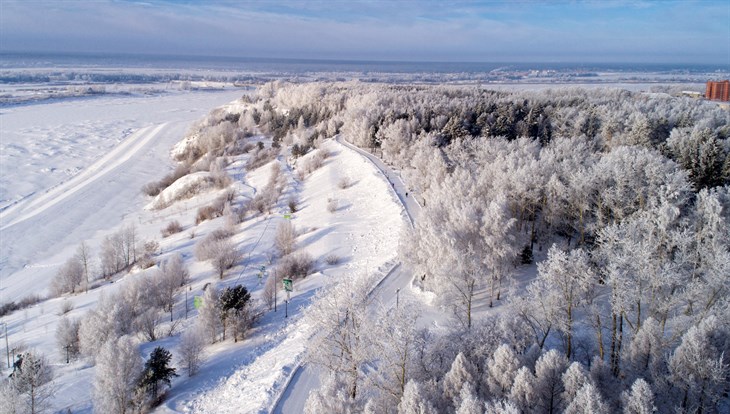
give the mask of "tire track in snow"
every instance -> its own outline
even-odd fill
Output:
[[[162,130],[169,123],[162,123],[150,131],[151,127],[142,128],[90,166],[86,168],[79,174],[25,204],[15,205],[0,213],[0,220],[4,219],[17,210],[22,214],[0,229],[4,230],[19,223],[35,216],[64,200],[124,163],[134,156]]]

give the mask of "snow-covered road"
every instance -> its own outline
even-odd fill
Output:
[[[283,391],[272,412],[276,414],[290,414],[302,412],[310,392],[320,387],[320,378],[321,372],[318,367],[306,365],[298,365],[291,379]],[[393,189],[404,208],[406,214],[411,223],[415,223],[420,213],[421,208],[414,198],[406,196],[408,192],[406,184],[402,180],[400,176],[381,160],[375,156],[347,142],[340,135],[336,140],[346,147],[360,154],[374,164],[392,185]],[[413,293],[408,288],[412,279],[412,271],[398,263],[377,286],[371,292],[377,301],[388,307],[395,306],[398,301]]]

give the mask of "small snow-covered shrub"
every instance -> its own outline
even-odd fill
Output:
[[[218,157],[215,162],[211,164],[210,169],[211,176],[213,180],[213,183],[216,188],[225,188],[229,186],[232,182],[231,178],[225,170],[227,164],[227,160],[222,157]]]
[[[13,312],[27,308],[36,304],[45,299],[39,295],[33,294],[22,299],[18,302],[13,301],[0,305],[0,316],[4,316]]]
[[[68,299],[64,299],[60,306],[59,315],[63,315],[69,312],[74,309],[74,304],[70,301]]]
[[[219,207],[214,204],[205,206],[198,209],[196,216],[196,222],[195,220],[196,225],[204,221],[209,220],[223,216],[223,210],[218,208]]]
[[[173,234],[180,233],[183,229],[182,225],[176,220],[171,220],[165,228],[161,230],[161,233],[163,237],[167,237]]]
[[[305,252],[299,252],[282,257],[279,261],[276,272],[280,275],[287,276],[291,278],[303,278],[311,274],[314,267],[314,262],[311,256]]]
[[[178,179],[190,173],[190,167],[184,164],[176,167],[175,170],[164,177],[159,181],[146,184],[142,189],[145,194],[151,196],[156,196],[163,190],[170,186],[174,182]]]
[[[325,159],[329,157],[330,153],[324,149],[319,149],[312,153],[310,157],[303,160],[299,168],[300,172],[301,172],[305,175],[309,174],[323,166]]]
[[[222,237],[222,233],[212,232],[197,244],[195,248],[195,255],[198,260],[203,261],[210,261],[218,273],[219,277],[222,279],[226,270],[231,268],[237,263],[241,256],[241,252],[237,250],[234,244],[226,237]]]
[[[258,168],[266,164],[275,158],[278,152],[274,148],[266,149],[262,149],[258,148],[253,154],[246,164],[245,168],[250,171]]]
[[[288,199],[288,207],[290,212],[293,213],[297,211],[298,209],[298,200],[294,197],[293,196]]]
[[[349,188],[352,184],[349,177],[345,176],[341,178],[338,183],[338,187],[341,189],[345,189]]]
[[[338,207],[338,203],[336,199],[330,198],[329,197],[327,204],[327,210],[331,213],[333,213],[337,211]]]
[[[334,265],[338,264],[340,260],[339,256],[338,256],[334,254],[331,254],[325,257],[325,263],[329,265]]]

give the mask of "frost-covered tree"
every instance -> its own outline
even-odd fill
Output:
[[[535,390],[537,397],[536,406],[545,413],[557,413],[563,408],[565,403],[562,399],[562,395],[564,391],[562,376],[567,367],[567,360],[564,355],[555,350],[550,350],[542,355],[537,361],[535,369],[536,377],[535,386]]]
[[[74,293],[82,286],[84,279],[84,268],[81,262],[76,257],[72,257],[65,262],[56,274],[51,283],[51,289],[55,295],[60,295],[66,293]]]
[[[363,401],[361,397],[355,397],[354,399],[350,393],[350,380],[346,377],[335,372],[331,372],[326,378],[321,387],[310,392],[304,407],[304,413],[309,414],[352,414],[363,411]]]
[[[53,375],[51,366],[43,355],[36,352],[26,352],[18,356],[14,369],[2,390],[8,400],[6,403],[9,409],[19,413],[28,413],[33,414],[45,412],[50,408],[51,401],[55,394],[56,388],[52,382]]]
[[[209,285],[205,291],[202,298],[202,305],[200,306],[198,319],[195,326],[198,329],[205,332],[211,343],[215,343],[218,339],[218,334],[222,327],[221,313],[219,295],[218,291],[214,285]]]
[[[651,414],[657,411],[657,408],[654,403],[655,397],[650,385],[643,378],[638,378],[632,385],[630,390],[624,391],[621,398],[622,399],[623,411],[624,414]]]
[[[503,398],[507,396],[512,387],[512,383],[520,366],[520,362],[517,356],[509,345],[501,344],[497,349],[487,363],[488,375],[488,383],[490,394],[495,398]]]
[[[445,398],[453,403],[455,409],[460,406],[461,390],[467,384],[472,387],[475,382],[474,374],[476,370],[466,358],[463,353],[459,353],[453,361],[450,369],[443,378],[442,383],[443,393]]]
[[[182,257],[178,253],[168,260],[164,261],[158,271],[153,274],[150,279],[151,290],[156,294],[158,306],[170,313],[170,320],[172,323],[173,317],[173,312],[175,301],[175,296],[180,289],[186,284],[189,278],[189,272],[184,264]]]
[[[594,385],[590,383],[586,383],[576,394],[575,398],[569,403],[564,412],[566,414],[609,414],[611,411],[607,405],[603,400],[599,392]]]
[[[404,391],[398,406],[398,414],[435,414],[438,412],[429,400],[428,396],[422,387],[420,383],[414,380],[409,380],[404,389]]]
[[[522,412],[530,412],[536,408],[539,397],[537,387],[537,379],[527,367],[523,366],[516,373],[510,393],[509,398],[518,408]]]
[[[206,340],[202,333],[198,330],[196,325],[193,326],[182,333],[178,347],[178,353],[180,357],[180,362],[189,377],[195,375],[199,369],[202,362]]]
[[[110,340],[115,340],[121,336],[133,333],[134,321],[138,313],[134,306],[144,306],[144,303],[136,303],[132,300],[114,295],[107,296],[101,295],[96,308],[90,311],[82,318],[79,333],[80,348],[83,355],[93,358],[97,356],[101,349],[103,344]]]
[[[485,414],[520,414],[521,412],[514,403],[507,400],[501,400],[497,401],[493,401],[485,403]]]
[[[723,164],[726,159],[727,155],[716,135],[708,128],[696,128],[692,129],[686,128],[678,129],[674,128],[671,133],[666,143],[674,159],[688,171],[690,179],[697,190],[723,185]]]
[[[418,306],[411,302],[402,300],[399,306],[388,309],[381,307],[376,317],[377,321],[373,329],[369,331],[371,345],[377,360],[376,365],[377,369],[369,375],[371,382],[387,396],[386,400],[391,400],[391,405],[395,405],[401,398],[405,390],[405,386],[416,370],[416,357],[421,337],[416,327]]]
[[[79,336],[80,320],[76,319],[70,319],[66,317],[61,318],[57,326],[55,335],[59,353],[64,360],[67,356],[70,359],[74,359],[79,356],[80,352]]]
[[[590,299],[589,294],[597,278],[591,264],[587,253],[581,249],[571,250],[568,254],[554,245],[549,250],[547,260],[538,264],[538,277],[535,282],[539,287],[534,298],[543,305],[534,311],[539,312],[543,310],[547,311],[547,316],[552,319],[554,325],[563,333],[566,346],[566,355],[569,359],[572,354],[575,319],[575,312]]]
[[[372,322],[367,308],[371,301],[368,291],[372,282],[369,277],[346,277],[330,288],[318,291],[308,311],[307,317],[317,326],[321,334],[316,336],[307,354],[307,361],[322,366],[332,373],[338,373],[339,381],[346,383],[346,393],[353,401],[360,397],[359,391],[364,375],[365,364],[370,361],[372,348],[367,334],[372,328]]]
[[[679,406],[685,411],[711,412],[716,409],[721,396],[728,392],[729,386],[728,378],[730,374],[730,336],[727,324],[727,320],[721,321],[713,315],[703,320],[697,325],[692,327],[683,335],[681,344],[677,347],[669,359],[670,377],[672,383],[679,392],[680,396]]]
[[[133,412],[133,404],[138,380],[142,371],[142,359],[133,340],[126,336],[120,338],[107,341],[102,347],[97,358],[96,374],[94,380],[94,411],[100,413],[124,414]]]
[[[84,281],[85,281],[84,286],[85,291],[88,292],[90,280],[92,269],[91,254],[91,250],[86,242],[82,242],[78,247],[76,253],[76,257],[81,265],[83,269]]]
[[[240,259],[240,253],[230,239],[218,237],[216,234],[212,234],[212,237],[209,235],[196,245],[195,253],[198,260],[205,261],[210,261],[214,268],[218,274],[220,279],[223,279],[225,271],[233,267]]]
[[[462,388],[460,394],[459,400],[460,402],[456,411],[456,414],[482,414],[484,410],[483,408],[484,404],[476,395],[472,385],[467,382]]]
[[[578,362],[572,362],[568,368],[562,376],[564,391],[562,397],[563,401],[569,402],[575,398],[578,392],[586,383],[590,382],[588,374],[583,366]]]
[[[665,373],[667,364],[665,353],[666,346],[661,327],[659,323],[654,318],[650,317],[643,321],[642,326],[632,339],[627,349],[627,355],[626,359],[627,371],[634,376],[638,377],[643,375],[647,375],[651,377],[660,377]]]

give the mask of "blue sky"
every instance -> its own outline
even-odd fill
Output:
[[[730,66],[730,0],[583,1],[491,0],[486,1],[324,0],[155,1],[101,0],[0,0],[0,51],[92,52],[292,58],[512,62],[524,61],[567,62],[707,63]]]

